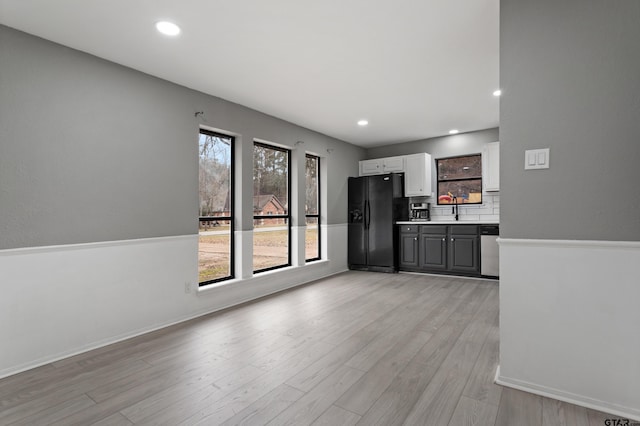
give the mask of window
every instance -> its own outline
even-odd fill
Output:
[[[200,130],[199,139],[199,238],[198,261],[199,280],[200,286],[228,279],[233,278],[233,176],[232,171],[234,138],[205,130]]]
[[[305,259],[307,262],[321,259],[320,232],[320,157],[307,154],[305,164],[306,197],[305,208],[306,229],[305,236]]]
[[[438,185],[438,205],[455,204],[482,204],[482,159],[480,154],[439,159],[437,161]]]
[[[254,227],[253,232],[253,266],[254,272],[259,272],[274,269],[291,265],[290,248],[290,213],[289,209],[290,193],[290,176],[289,172],[290,150],[259,143],[254,141],[253,192]]]

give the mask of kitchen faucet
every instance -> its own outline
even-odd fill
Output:
[[[459,219],[459,213],[458,208],[457,197],[455,196],[450,192],[448,192],[448,194],[451,198],[453,203],[452,208],[452,214],[455,214],[455,220],[458,221]]]

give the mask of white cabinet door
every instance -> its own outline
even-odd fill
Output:
[[[394,157],[382,158],[383,164],[383,169],[384,173],[399,172],[403,172],[405,169],[404,160],[404,156],[396,156]]]
[[[364,160],[359,162],[359,168],[360,176],[380,174],[383,173],[382,159],[374,159],[370,160]]]
[[[431,156],[426,153],[419,153],[405,156],[405,196],[432,196],[431,169]]]
[[[487,143],[486,154],[484,176],[484,181],[485,191],[500,191],[499,173],[500,159],[499,142]]]

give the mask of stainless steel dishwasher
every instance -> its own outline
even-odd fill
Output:
[[[480,241],[481,239],[480,255],[481,275],[489,277],[499,277],[499,251],[497,241],[499,233],[499,225],[480,225]]]

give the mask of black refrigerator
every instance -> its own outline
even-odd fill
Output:
[[[404,178],[403,174],[385,174],[372,176],[356,177],[350,177],[348,181],[348,207],[349,211],[348,226],[348,261],[349,269],[385,272],[398,272],[398,228],[394,223],[399,220],[408,220],[408,208],[407,199],[403,197]]]

